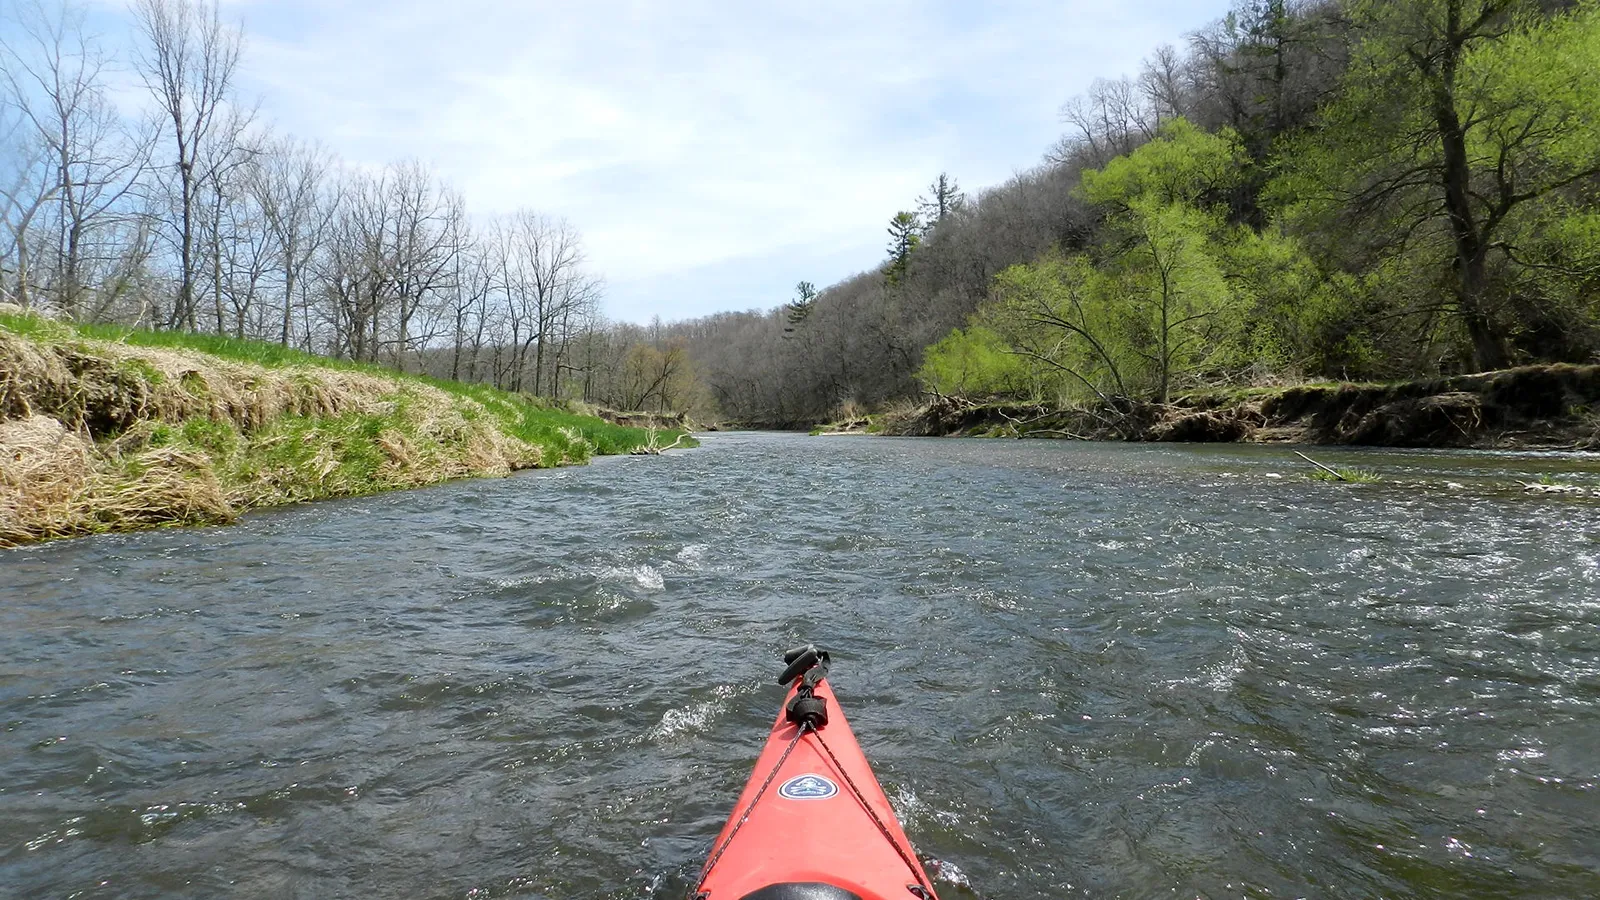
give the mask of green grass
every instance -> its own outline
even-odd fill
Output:
[[[144,360],[140,359],[126,359],[118,362],[118,368],[129,375],[153,385],[161,384],[164,380],[164,374]]]
[[[418,375],[417,379],[453,395],[474,400],[485,408],[503,431],[528,442],[544,445],[555,444],[582,454],[584,460],[590,455],[612,455],[626,453],[647,444],[649,430],[612,424],[596,417],[580,415],[558,407],[544,399],[508,393],[486,385],[464,383]],[[582,450],[572,436],[575,432],[590,449]],[[682,432],[664,431],[668,444]]]
[[[334,417],[286,416],[275,421],[241,453],[227,460],[232,479],[242,483],[258,481],[297,485],[303,499],[318,499],[324,496],[358,496],[406,486],[404,482],[385,474],[389,460],[376,441],[385,431],[393,431],[415,441],[418,436],[411,422],[400,408],[385,414],[349,413]],[[425,443],[418,448],[421,461],[431,463],[439,452],[437,444]],[[317,470],[317,461],[323,455],[336,463],[324,473]]]
[[[222,358],[274,368],[297,366],[311,366],[368,372],[372,374],[392,375],[398,374],[377,365],[319,356],[274,343],[202,333],[135,329],[106,325],[81,325],[69,325],[82,336],[99,340],[120,342],[133,346],[193,350]]]
[[[402,402],[387,413],[351,413],[326,417],[285,415],[246,436],[232,423],[198,418],[178,424],[158,423],[145,427],[137,440],[125,441],[127,451],[118,458],[123,476],[136,479],[145,473],[149,459],[137,451],[145,449],[169,449],[204,460],[221,484],[246,502],[277,492],[272,502],[309,500],[376,493],[415,485],[382,449],[378,439],[387,432],[404,436],[416,453],[418,466],[436,466],[450,452],[436,440],[419,433]]]
[[[355,371],[390,377],[408,377],[380,365],[321,356],[271,342],[194,332],[154,330],[113,325],[74,323],[33,315],[0,312],[0,326],[18,334],[59,341],[79,337],[121,343],[131,346],[191,350],[234,361],[250,363],[269,368],[304,366]]]
[[[70,326],[38,316],[5,312],[0,312],[0,325],[17,334],[35,336],[67,336],[74,333],[74,329]]]
[[[179,440],[174,442],[201,450],[214,457],[225,457],[232,454],[239,445],[241,436],[237,428],[231,423],[208,419],[190,419],[179,426],[177,433]]]

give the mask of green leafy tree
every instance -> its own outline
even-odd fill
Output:
[[[1147,201],[1135,204],[1116,226],[1127,242],[1103,267],[1115,303],[1126,310],[1123,322],[1127,344],[1141,364],[1140,370],[1156,401],[1167,403],[1175,380],[1227,364],[1230,360],[1246,304],[1227,282],[1215,236],[1222,226],[1216,215],[1181,204],[1158,204]]]
[[[1136,203],[1181,204],[1196,206],[1219,204],[1239,181],[1248,160],[1236,133],[1229,128],[1212,135],[1182,118],[1170,120],[1162,127],[1157,137],[1128,154],[1113,158],[1101,169],[1086,170],[1082,177],[1084,195],[1093,202],[1108,207],[1114,212],[1128,210]]]
[[[1339,295],[1327,291],[1327,280],[1299,239],[1273,226],[1258,232],[1249,228],[1232,229],[1220,248],[1220,264],[1227,277],[1229,288],[1250,305],[1238,337],[1243,361],[1254,365],[1260,373],[1292,370],[1298,373],[1323,369],[1322,347],[1336,327],[1328,319]]]
[[[1129,154],[1111,160],[1103,169],[1084,172],[1082,189],[1089,200],[1108,208],[1107,237],[1098,259],[1099,285],[1107,303],[1121,311],[1119,343],[1136,362],[1123,364],[1125,378],[1134,376],[1158,402],[1166,403],[1176,380],[1233,362],[1250,297],[1228,282],[1227,249],[1249,232],[1227,224],[1224,217],[1227,193],[1240,180],[1247,158],[1237,136],[1229,129],[1212,135],[1179,118],[1164,125],[1157,137]]]
[[[1527,270],[1517,262],[1517,247],[1533,238],[1528,227],[1540,217],[1534,210],[1600,173],[1600,6],[1585,1],[1566,13],[1546,15],[1535,0],[1357,0],[1348,6],[1351,20],[1362,36],[1342,89],[1313,132],[1286,147],[1273,193],[1281,205],[1302,223],[1344,226],[1356,234],[1377,235],[1376,254],[1440,255],[1449,260],[1448,309],[1463,331],[1478,370],[1508,365],[1507,333],[1525,326],[1510,303],[1513,285]]]
[[[1034,394],[1039,381],[1027,360],[1018,354],[999,332],[983,324],[974,324],[964,330],[959,328],[927,348],[917,377],[923,385],[939,393],[967,396],[1018,396]]]
[[[1589,362],[1600,343],[1600,260],[1600,209],[1575,203],[1541,203],[1538,219],[1525,229],[1530,236],[1507,249],[1522,269],[1521,290],[1512,296],[1525,330],[1526,343],[1539,348],[1547,358],[1572,362]]]
[[[1106,212],[1099,243],[1086,253],[1052,252],[1031,264],[1008,267],[996,278],[991,301],[975,320],[1031,365],[1038,381],[1066,398],[1091,397],[1117,409],[1137,395],[1165,403],[1179,383],[1237,366],[1247,359],[1281,357],[1279,330],[1268,321],[1252,324],[1252,309],[1263,301],[1287,306],[1314,276],[1293,241],[1268,239],[1227,221],[1228,193],[1238,183],[1248,158],[1233,131],[1209,134],[1178,118],[1165,125],[1154,140],[1083,175],[1083,195]],[[924,375],[952,380],[970,370],[957,367],[978,358],[988,334],[971,330],[948,337]],[[1276,280],[1284,285],[1276,292],[1265,289]]]
[[[1026,359],[1049,376],[1043,380],[1063,398],[1090,396],[1112,406],[1130,394],[1128,381],[1122,373],[1130,353],[1125,343],[1124,310],[1117,307],[1105,279],[1086,255],[1051,252],[1033,264],[1011,266],[997,276],[991,304],[979,313],[984,324],[1005,341],[1011,352]]]

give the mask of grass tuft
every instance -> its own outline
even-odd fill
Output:
[[[1345,482],[1352,483],[1374,483],[1383,481],[1382,476],[1371,470],[1355,468],[1337,468],[1337,475],[1320,469],[1314,470],[1305,476],[1309,479],[1315,481],[1337,483]]]

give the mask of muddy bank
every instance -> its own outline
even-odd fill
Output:
[[[940,395],[916,411],[882,419],[883,433],[905,435],[964,435],[1148,441],[1311,443],[1407,447],[1600,449],[1600,366],[1561,365],[1524,367],[1488,373],[1387,384],[1308,385],[1194,393],[1166,405],[1131,402],[1068,410],[1033,404],[977,403]]]
[[[628,412],[599,407],[592,407],[579,410],[616,425],[633,428],[684,431],[696,430],[695,424],[689,421],[686,413],[669,413]]]

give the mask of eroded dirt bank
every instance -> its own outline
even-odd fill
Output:
[[[938,397],[914,412],[883,417],[881,433],[904,435],[969,435],[1151,441],[1314,443],[1409,447],[1600,449],[1600,366],[1560,365],[1523,367],[1487,373],[1387,384],[1308,385],[1199,393],[1180,397],[1170,404],[1127,402],[1073,410],[1026,404],[975,403],[952,397]]]

